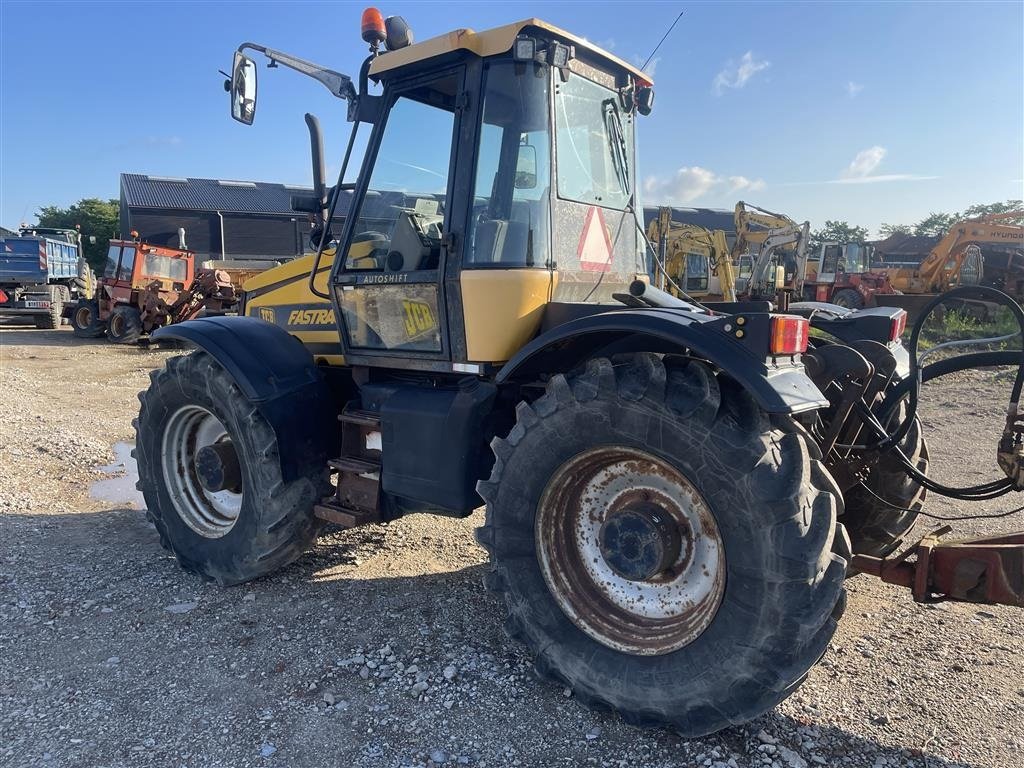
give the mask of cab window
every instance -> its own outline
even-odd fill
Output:
[[[438,269],[454,122],[456,78],[452,76],[410,91],[400,96],[390,110],[366,193],[355,226],[355,234],[345,262],[345,271],[403,272]]]
[[[104,271],[104,277],[114,279],[116,279],[121,249],[120,245],[110,245],[108,251]]]
[[[466,267],[547,267],[549,260],[549,232],[550,142],[548,124],[549,77],[537,77],[512,61],[494,61],[487,65],[483,106],[483,118],[477,155],[473,202],[465,259]]]
[[[117,280],[131,281],[136,251],[134,247],[125,246],[122,249],[120,264],[117,275]]]

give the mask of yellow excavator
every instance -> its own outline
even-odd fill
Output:
[[[647,233],[648,240],[656,251],[662,269],[655,270],[661,288],[677,296],[684,294],[697,298],[718,295],[726,302],[737,302],[735,287],[736,275],[725,233],[721,230],[712,230],[699,225],[672,221],[672,208],[663,206],[659,208],[658,216],[650,222]]]
[[[1024,212],[1018,210],[984,216],[958,222],[951,227],[916,268],[894,268],[874,267],[873,271],[886,274],[891,284],[900,294],[890,295],[875,299],[880,305],[900,307],[907,310],[911,318],[937,294],[956,287],[981,285],[983,281],[1011,295],[1019,302],[1024,298],[1024,257],[1020,253],[1024,248],[1024,226],[1006,222],[1018,220]],[[982,248],[988,246],[1007,251],[1006,265],[991,264],[994,279],[987,279]],[[965,300],[972,313],[988,314],[986,306],[981,303]]]
[[[736,239],[731,253],[738,270],[736,294],[751,298],[766,298],[774,295],[780,308],[785,309],[791,297],[801,298],[806,274],[807,255],[810,227],[809,222],[798,223],[784,214],[776,213],[739,200],[736,205],[734,215]]]

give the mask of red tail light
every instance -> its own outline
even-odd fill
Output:
[[[899,310],[898,314],[892,318],[890,328],[890,342],[898,340],[901,337],[905,330],[907,321],[907,313],[903,310]]]
[[[803,318],[791,316],[773,316],[771,322],[771,344],[770,349],[772,355],[791,355],[805,352],[808,344],[809,326],[809,321]]]
[[[0,304],[7,303],[8,299],[7,295],[4,291],[0,290]]]

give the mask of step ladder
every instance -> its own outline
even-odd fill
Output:
[[[381,440],[381,427],[379,414],[359,409],[350,404],[338,416],[341,426],[341,456],[328,462],[330,466],[337,474],[337,487],[334,495],[323,500],[314,507],[314,515],[318,518],[344,528],[349,528],[382,521],[380,505]]]

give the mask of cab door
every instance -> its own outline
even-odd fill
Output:
[[[442,276],[451,241],[451,199],[456,156],[454,137],[458,135],[464,75],[462,67],[388,87],[384,121],[376,126],[367,151],[373,162],[366,164],[355,193],[356,205],[349,212],[343,241],[348,243],[342,258],[336,259],[332,283],[346,359],[354,364],[401,365],[396,358],[411,361],[407,367],[433,368],[435,363],[451,359]]]

